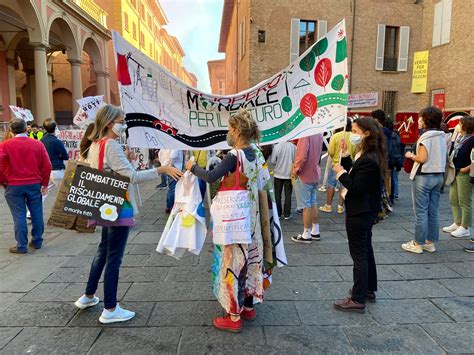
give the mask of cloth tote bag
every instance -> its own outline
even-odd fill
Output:
[[[114,221],[109,222],[103,221],[89,220],[88,226],[95,225],[108,227],[123,226],[133,226],[135,221],[133,211],[133,207],[129,199],[127,191],[124,202],[120,210],[118,218]],[[108,141],[108,138],[104,138],[99,141],[99,155],[98,170],[101,171],[103,170],[106,145]]]
[[[210,210],[213,223],[213,243],[219,245],[242,244],[249,244],[252,242],[251,233],[251,220],[250,216],[251,208],[251,195],[247,188],[242,186],[241,179],[248,179],[243,172],[243,162],[241,162],[241,156],[239,151],[237,151],[237,158],[236,171],[223,179],[220,189],[212,202]],[[228,183],[235,181],[232,185]]]

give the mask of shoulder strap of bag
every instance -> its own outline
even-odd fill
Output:
[[[239,150],[236,149],[236,155],[237,161],[236,165],[235,178],[235,186],[236,188],[240,187],[240,170],[241,166],[240,161],[240,154]]]
[[[105,150],[107,142],[108,142],[109,138],[102,138],[99,142],[99,153],[98,170],[102,171],[103,169],[104,164]]]

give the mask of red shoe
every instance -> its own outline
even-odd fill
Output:
[[[218,317],[214,318],[213,323],[216,328],[222,330],[224,330],[237,333],[241,331],[242,327],[242,320],[240,319],[237,321],[233,322],[230,315],[227,315],[223,317]]]
[[[253,308],[249,310],[248,310],[244,308],[241,313],[240,316],[245,320],[250,321],[254,321],[256,317],[256,310]]]

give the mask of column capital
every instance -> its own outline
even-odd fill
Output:
[[[30,46],[32,46],[33,47],[35,51],[46,51],[49,47],[43,43],[41,42],[29,42]]]
[[[94,73],[98,76],[106,77],[110,77],[110,73],[106,71],[99,70],[95,70]]]
[[[84,63],[83,62],[81,59],[68,59],[68,61],[71,65],[72,66],[79,66]]]

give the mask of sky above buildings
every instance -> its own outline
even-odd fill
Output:
[[[223,5],[224,0],[159,0],[169,21],[167,29],[170,34],[177,37],[186,54],[184,61],[184,65],[186,69],[194,73],[198,79],[198,88],[207,92],[211,92],[207,64],[209,60],[221,59],[224,58],[224,53],[218,53],[218,47]]]

